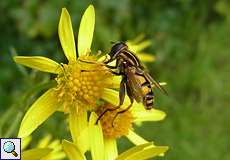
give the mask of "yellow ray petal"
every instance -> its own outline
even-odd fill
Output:
[[[131,41],[127,41],[126,43],[128,46],[130,51],[135,52],[133,53],[137,53],[143,50],[151,45],[151,40],[146,40],[142,42],[136,44]]]
[[[85,156],[84,156],[74,144],[66,140],[63,140],[62,142],[63,148],[65,152],[70,160],[86,160]]]
[[[104,158],[104,145],[103,134],[102,129],[100,123],[97,125],[95,125],[96,119],[97,121],[97,117],[96,113],[92,112],[89,120],[89,137],[91,144],[91,149],[92,159],[95,160],[103,160]]]
[[[42,148],[38,149],[33,149],[27,150],[22,152],[22,159],[25,160],[31,160],[31,158],[34,160],[39,160],[49,154],[52,150],[53,149],[45,148]]]
[[[152,147],[148,147],[141,151],[136,153],[137,154],[135,154],[128,156],[126,160],[144,160],[155,157],[155,156],[159,156],[166,152],[168,149],[168,147],[164,146],[160,146],[156,147],[150,146]]]
[[[83,55],[84,55],[90,51],[91,46],[93,37],[95,21],[95,11],[93,5],[89,5],[89,6],[84,13],[81,20],[79,29],[78,38],[78,51],[79,57]]]
[[[111,87],[109,88],[120,88],[121,76],[111,76],[113,77],[108,77],[110,78],[105,79],[104,83],[108,85],[109,86]]]
[[[76,107],[70,107],[71,109],[69,116],[69,125],[72,138],[75,143],[81,132],[82,131],[86,128],[87,124],[87,113],[88,112],[84,111],[81,113],[77,112]]]
[[[27,147],[30,143],[32,139],[32,136],[30,136],[22,138],[21,145],[21,150],[23,150],[27,148]]]
[[[74,142],[77,146],[83,155],[87,150],[91,149],[90,148],[90,144],[89,135],[89,129],[87,126],[85,129],[80,131],[80,133],[78,137],[75,138],[77,138],[76,142]]]
[[[154,57],[156,56],[154,56],[149,53],[150,54],[144,53],[138,53],[137,55],[140,60],[144,62],[154,62],[156,58]]]
[[[39,126],[51,115],[57,110],[58,106],[56,97],[54,89],[50,89],[41,96],[36,101],[29,109],[26,113],[21,123],[20,129],[19,130],[18,137],[25,137],[29,135]]]
[[[150,142],[148,143],[147,143],[133,147],[124,152],[117,157],[116,160],[124,160],[131,155],[141,151],[145,148],[148,147],[149,147],[153,144]]]
[[[13,58],[16,63],[24,65],[31,68],[36,69],[41,71],[46,72],[57,74],[60,73],[61,69],[61,66],[56,62],[48,58],[40,56],[16,56]]]
[[[58,28],[59,38],[65,55],[69,61],[76,61],[76,50],[74,36],[72,28],[72,25],[71,18],[66,8],[63,8],[62,11],[60,19]]]
[[[118,155],[116,140],[114,139],[108,139],[108,138],[104,140],[105,146],[105,159],[108,160],[114,160]]]
[[[166,116],[165,112],[164,112],[160,110],[154,109],[148,110],[144,109],[143,105],[134,103],[133,107],[132,108],[132,113],[134,117],[134,122],[151,121],[158,121],[163,120]]]
[[[119,104],[119,95],[118,91],[113,90],[111,89],[107,89],[107,88],[103,90],[102,95],[102,99],[103,99],[108,102],[116,106]],[[123,103],[122,108],[125,107],[123,108],[127,107],[130,103],[129,99],[126,95],[125,97],[124,104]]]
[[[141,137],[131,130],[129,130],[129,134],[125,136],[130,140],[130,141],[136,145],[138,145],[148,143],[148,141]]]
[[[39,142],[37,146],[39,148],[43,148],[48,146],[52,138],[53,137],[49,134],[50,135],[47,135],[39,141]]]

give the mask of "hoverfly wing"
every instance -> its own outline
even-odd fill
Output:
[[[156,87],[163,93],[167,95],[168,95],[167,91],[155,80],[154,81],[153,77],[150,76],[149,73],[146,72],[144,73],[147,79]]]
[[[129,67],[128,69],[127,67],[127,87],[129,87],[131,91],[133,96],[137,102],[142,102],[143,99],[142,90],[141,82],[140,81],[135,73],[135,71],[133,71],[133,69]]]

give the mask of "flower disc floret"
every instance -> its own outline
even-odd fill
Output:
[[[57,93],[57,97],[58,101],[63,103],[64,109],[65,112],[69,112],[69,107],[72,106],[77,107],[77,110],[80,111],[84,109],[88,110],[95,109],[96,105],[96,100],[100,98],[102,89],[109,86],[103,81],[107,78],[111,77],[112,75],[108,70],[99,63],[98,64],[95,60],[92,64],[78,60],[77,61],[67,64],[63,64],[62,67],[62,71],[56,78],[57,85],[56,89]]]
[[[129,111],[119,114],[118,115],[114,120],[114,118],[118,111],[121,111],[118,109],[115,110],[106,112],[102,117],[100,120],[101,126],[102,126],[103,134],[105,137],[106,138],[116,138],[130,134],[129,133],[129,131],[132,127],[132,123],[134,119],[131,112]],[[97,112],[96,110],[97,115],[101,115],[106,109],[111,108],[109,109],[116,107],[108,103],[107,103],[102,106],[98,107]]]

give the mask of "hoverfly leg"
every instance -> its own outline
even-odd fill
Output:
[[[130,100],[130,105],[126,108],[124,110],[118,111],[114,117],[113,116],[112,127],[114,127],[114,122],[116,118],[118,115],[123,113],[127,111],[132,107],[134,100],[133,95],[132,97],[132,93],[129,87],[127,86],[126,85],[127,93],[127,94]]]
[[[97,119],[95,124],[98,124],[99,121],[103,116],[105,114],[109,111],[113,111],[120,108],[120,104],[119,106],[112,108],[108,108],[100,114],[98,118]]]
[[[99,121],[103,116],[105,114],[109,111],[113,111],[119,109],[122,104],[124,103],[125,93],[125,78],[123,78],[120,84],[119,99],[119,105],[113,108],[108,108],[100,114],[98,118],[97,119],[96,123],[97,125]]]
[[[114,71],[110,70],[111,73],[115,75],[120,76],[121,74],[122,73],[118,73]]]

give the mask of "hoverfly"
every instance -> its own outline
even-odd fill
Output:
[[[119,105],[114,108],[108,109],[107,109],[103,112],[101,114],[98,118],[96,123],[99,123],[98,122],[106,112],[115,110],[120,108],[120,106],[124,103],[125,93],[126,92],[131,102],[130,105],[125,109],[117,112],[117,113],[114,118],[115,119],[120,114],[125,112],[131,108],[135,99],[138,103],[142,102],[146,109],[149,110],[153,108],[154,99],[154,95],[152,87],[155,86],[159,89],[164,93],[167,94],[167,93],[162,86],[151,77],[148,72],[145,71],[145,69],[138,58],[130,51],[128,50],[128,46],[123,42],[118,42],[113,45],[109,54],[110,57],[111,58],[104,62],[108,68],[113,69],[117,69],[118,72],[111,70],[115,75],[121,75],[122,79],[120,83],[119,100]],[[107,64],[111,62],[115,60],[116,60],[116,65],[114,66],[110,66]]]

